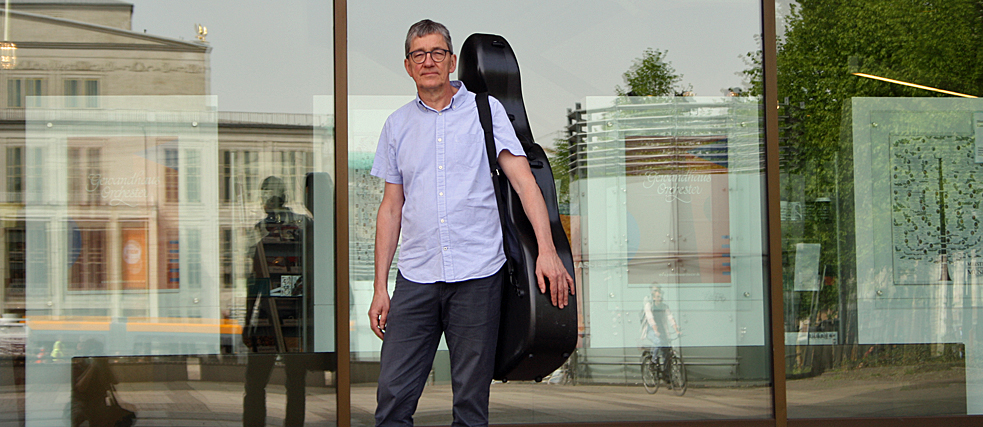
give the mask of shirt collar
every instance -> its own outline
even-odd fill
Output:
[[[458,89],[456,93],[453,96],[449,105],[443,110],[452,110],[456,107],[460,107],[466,104],[466,98],[469,93],[463,82],[459,80],[451,80],[450,85]],[[418,94],[416,98],[417,105],[422,109],[437,112],[437,111],[424,103]]]

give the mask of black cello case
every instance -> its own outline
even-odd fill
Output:
[[[578,322],[576,298],[571,296],[567,307],[560,309],[552,305],[549,295],[539,292],[535,271],[538,248],[534,231],[522,207],[518,196],[505,179],[501,188],[505,201],[506,219],[518,238],[519,247],[509,249],[516,275],[515,285],[507,284],[503,291],[502,312],[494,378],[503,381],[540,380],[560,367],[575,349],[578,337]],[[502,36],[487,34],[471,34],[464,43],[460,51],[458,68],[458,77],[471,92],[486,92],[500,101],[506,110],[527,157],[533,174],[544,196],[551,226],[554,245],[560,258],[571,277],[574,277],[573,260],[569,242],[560,221],[553,175],[545,151],[533,139],[522,98],[518,64],[512,48]]]

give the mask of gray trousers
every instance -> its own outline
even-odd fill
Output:
[[[453,426],[488,426],[489,385],[492,379],[500,315],[500,308],[504,271],[500,271],[492,276],[460,282],[448,283],[419,284],[407,280],[398,273],[393,294],[381,352],[381,369],[377,393],[376,426],[412,426],[414,413],[431,369],[441,334],[444,334],[449,349],[453,396]]]

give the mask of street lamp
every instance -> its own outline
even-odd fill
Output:
[[[5,0],[4,19],[4,33],[3,42],[0,42],[0,68],[5,69],[13,69],[16,65],[16,45],[9,41],[9,18],[10,10],[9,6],[10,0]]]

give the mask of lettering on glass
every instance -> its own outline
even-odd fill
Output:
[[[111,206],[118,206],[123,205],[133,207],[137,206],[136,202],[146,200],[148,196],[147,186],[157,186],[159,182],[158,177],[147,177],[141,172],[136,172],[128,177],[105,177],[101,174],[92,174],[88,175],[86,191],[91,194],[98,194],[101,199]]]
[[[629,283],[649,283],[654,279],[660,283],[731,284],[729,181],[728,170],[728,140],[724,135],[708,136],[629,136],[625,138],[625,170],[627,218],[627,247]]]
[[[695,175],[687,173],[680,175],[662,175],[652,172],[646,174],[646,182],[642,185],[646,188],[655,188],[657,192],[660,196],[664,196],[666,202],[678,201],[684,203],[692,203],[693,197],[703,194],[704,187],[703,183],[710,183],[711,179],[710,175]]]

